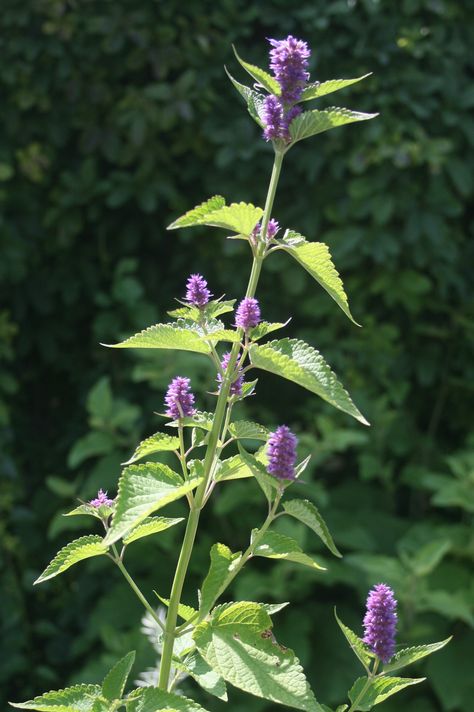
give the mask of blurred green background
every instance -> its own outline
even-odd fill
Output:
[[[0,136],[0,347],[1,577],[0,698],[18,700],[76,681],[98,681],[112,662],[130,649],[138,649],[137,673],[154,663],[156,654],[139,629],[142,610],[109,561],[91,560],[34,590],[31,583],[62,544],[88,530],[88,522],[62,518],[78,496],[90,498],[101,485],[114,495],[120,468],[140,438],[158,430],[164,389],[173,375],[191,375],[201,409],[212,407],[212,374],[200,355],[111,351],[100,347],[166,317],[191,270],[204,272],[215,295],[242,297],[250,264],[245,244],[226,240],[222,231],[204,228],[167,234],[164,227],[176,216],[215,193],[263,204],[273,155],[224,74],[224,63],[243,81],[230,47],[235,42],[244,58],[265,67],[268,47],[265,38],[295,34],[313,46],[312,79],[375,75],[325,102],[382,114],[372,122],[340,128],[295,147],[286,158],[274,214],[282,225],[329,244],[362,330],[353,326],[323,291],[286,255],[267,261],[259,293],[267,320],[293,319],[287,330],[320,348],[373,426],[369,430],[293,385],[262,374],[256,398],[247,400],[240,413],[271,426],[285,421],[301,435],[301,453],[314,455],[301,492],[319,505],[345,555],[343,560],[328,559],[311,533],[288,521],[284,527],[330,568],[326,575],[261,560],[251,563],[232,589],[233,596],[293,602],[275,622],[278,639],[298,651],[320,701],[340,704],[359,671],[331,615],[335,603],[344,621],[359,631],[367,587],[383,579],[395,587],[400,603],[400,642],[414,644],[456,635],[452,645],[409,672],[429,676],[429,681],[384,704],[386,712],[471,711],[474,692],[472,661],[474,638],[474,437],[471,418],[474,407],[473,198],[474,6],[462,0],[305,0],[293,2],[101,0],[3,0],[0,21],[0,89],[3,129]],[[224,483],[205,513],[187,584],[186,599],[190,604],[206,570],[210,545],[219,540],[236,550],[247,545],[249,530],[264,518],[263,500],[253,482]],[[178,528],[135,544],[128,563],[145,590],[167,595],[182,530]],[[270,710],[273,706],[231,691],[233,712]],[[213,698],[203,701],[210,712],[220,712],[225,706]]]

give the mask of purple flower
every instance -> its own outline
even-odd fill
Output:
[[[235,326],[243,329],[247,331],[251,328],[255,327],[260,322],[261,318],[260,308],[258,300],[255,298],[249,297],[245,297],[240,303],[236,311]]]
[[[297,438],[286,425],[280,425],[270,436],[268,443],[268,454],[269,462],[267,468],[268,472],[279,479],[286,480],[291,480],[295,479],[295,469]]]
[[[204,307],[208,303],[210,298],[212,295],[207,287],[207,282],[200,274],[192,274],[187,281],[187,288],[185,300],[190,304],[200,308]]]
[[[284,105],[293,105],[299,101],[305,85],[309,78],[308,67],[308,62],[311,52],[306,42],[297,39],[290,35],[286,39],[282,40],[268,39],[273,48],[270,51],[270,66],[281,88],[281,100]]]
[[[394,655],[395,649],[395,640],[397,620],[397,615],[396,611],[397,605],[393,590],[388,586],[382,583],[373,587],[368,595],[366,613],[364,619],[364,628],[365,634],[363,640],[378,657],[384,663],[388,663]]]
[[[195,413],[194,404],[194,396],[190,389],[190,379],[186,377],[176,377],[171,382],[168,388],[165,398],[165,403],[167,407],[166,414],[174,420],[184,417],[193,415]]]
[[[241,369],[239,369],[234,379],[230,388],[229,395],[232,396],[242,396],[242,387],[244,380],[243,374]],[[230,351],[223,354],[221,363],[221,367],[224,372],[226,372],[229,365],[231,355]],[[217,378],[218,383],[222,385],[222,377],[220,373],[218,373]]]
[[[98,493],[96,498],[89,501],[89,505],[97,509],[103,506],[111,507],[114,503],[113,499],[108,498],[106,490],[105,492],[101,489],[99,489]]]
[[[280,229],[278,221],[273,218],[269,220],[267,228],[267,234],[266,236],[267,240],[272,240],[276,235]],[[256,239],[259,237],[262,225],[260,221],[254,229],[251,235]]]
[[[267,95],[264,101],[263,108],[263,122],[265,126],[263,135],[267,141],[281,139],[285,138],[285,133],[284,112],[282,104],[276,96],[272,95]]]

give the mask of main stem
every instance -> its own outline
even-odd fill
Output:
[[[233,345],[227,370],[223,377],[218,397],[203,468],[203,478],[198,488],[190,511],[171,591],[164,634],[159,681],[159,687],[164,690],[168,689],[179,604],[199,522],[200,515],[213,466],[219,437],[223,423],[234,371],[241,343],[237,342]],[[276,151],[273,168],[266,200],[261,230],[262,240],[255,253],[246,293],[246,297],[254,297],[262,266],[264,247],[263,241],[271,214],[283,158],[283,153]]]

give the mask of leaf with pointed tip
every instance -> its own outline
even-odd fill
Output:
[[[408,678],[386,677],[382,677],[373,679],[365,693],[364,693],[354,709],[363,712],[368,712],[374,706],[384,701],[389,697],[409,686],[423,682],[426,678],[412,679]],[[349,697],[352,703],[357,700],[367,682],[367,677],[360,677],[354,684],[349,693]]]
[[[229,431],[232,436],[237,439],[250,439],[266,441],[270,432],[264,427],[257,423],[246,421],[233,421],[229,427]]]
[[[92,516],[98,519],[103,519],[102,514],[110,514],[114,511],[112,507],[107,507],[104,505],[98,508],[93,506],[88,503],[84,503],[69,512],[66,513],[62,516],[70,516],[85,515]]]
[[[315,562],[311,557],[304,553],[302,549],[296,541],[290,537],[273,531],[267,531],[259,541],[253,550],[253,555],[275,559],[281,559],[300,564],[319,570],[327,570]],[[253,539],[258,530],[253,530],[252,535]]]
[[[329,249],[326,244],[318,242],[309,242],[301,235],[294,231],[287,231],[282,239],[278,241],[278,245],[294,258],[322,287],[332,298],[353,323],[359,326],[351,314],[346,293],[339,275],[332,261]]]
[[[249,467],[245,464],[240,455],[236,455],[221,461],[218,463],[214,478],[216,482],[247,478],[253,477],[252,472]]]
[[[112,701],[121,699],[124,691],[127,680],[135,660],[135,651],[131,651],[115,664],[107,674],[102,684],[102,695],[108,700]]]
[[[180,476],[164,464],[151,462],[140,465],[131,465],[124,469],[120,478],[115,511],[111,526],[104,541],[109,546],[126,535],[152,513],[183,496],[198,486],[201,480],[200,478],[193,478],[184,482]]]
[[[266,604],[264,603],[260,604],[266,611],[270,616],[277,614],[279,612],[289,605],[289,602],[281,602],[283,603],[270,604]]]
[[[240,396],[233,396],[233,401],[239,401],[244,399],[250,396],[254,395],[255,388],[258,381],[258,378],[250,382],[245,382],[242,387],[242,391]]]
[[[62,573],[75,564],[85,559],[106,554],[107,552],[107,546],[102,538],[97,535],[88,535],[79,538],[71,542],[62,548],[43,572],[36,580],[33,584],[39,584]]]
[[[197,411],[194,415],[185,417],[177,421],[171,421],[165,424],[170,427],[179,427],[180,424],[185,427],[197,427],[209,432],[212,428],[214,414],[209,412]]]
[[[306,101],[321,97],[340,90],[352,85],[372,75],[372,71],[368,73],[354,79],[335,79],[322,82],[317,82],[309,85],[305,88],[299,101]]]
[[[116,344],[102,344],[111,348],[137,348],[170,349],[189,351],[206,354],[211,352],[211,347],[203,340],[202,335],[195,327],[193,323],[180,319],[176,322],[167,324],[157,324],[149,327],[123,341]]]
[[[283,503],[283,507],[287,514],[302,522],[316,533],[327,547],[335,556],[340,557],[342,556],[336,546],[325,522],[316,506],[308,500],[291,500]]]
[[[202,706],[190,699],[158,688],[147,687],[134,691],[127,699],[126,704],[127,712],[207,712]]]
[[[60,690],[48,692],[24,703],[10,703],[11,706],[22,709],[35,710],[39,712],[92,712],[94,701],[100,697],[102,691],[99,685],[80,684]]]
[[[334,611],[336,620],[341,630],[353,651],[364,667],[367,669],[375,656],[364,642],[347,626],[340,620],[335,609]]]
[[[226,73],[234,86],[246,102],[248,111],[250,115],[262,129],[264,125],[263,118],[263,108],[265,100],[265,96],[251,88],[239,82],[231,75],[229,71],[225,68]]]
[[[188,621],[198,616],[198,611],[192,607],[188,605],[180,603],[178,607],[178,614],[184,621]],[[167,607],[169,607],[169,599],[164,598],[154,591],[155,594],[160,601]]]
[[[278,341],[272,341],[261,345],[253,343],[250,347],[250,356],[252,364],[257,367],[283,377],[298,384],[316,394],[336,408],[352,416],[367,426],[369,424],[354,404],[349,395],[319,352],[301,340],[286,338]]]
[[[131,530],[127,535],[123,537],[123,542],[126,546],[137,540],[165,530],[185,520],[181,518],[148,517],[143,520],[141,524]]]
[[[216,195],[187,212],[168,226],[167,230],[189,227],[203,224],[202,221],[208,215],[221,208],[225,205],[225,200],[221,195]]]
[[[189,675],[207,692],[224,701],[227,701],[227,691],[224,679],[216,672],[215,672],[198,652],[194,652],[183,662],[174,662],[175,667],[185,672]]]
[[[241,445],[239,441],[238,445],[240,456],[245,464],[250,470],[253,476],[254,476],[269,502],[272,502],[276,493],[280,486],[279,481],[268,473],[265,466],[261,460],[247,452]],[[265,458],[265,454],[263,450],[260,453],[260,458]]]
[[[277,80],[264,70],[254,65],[248,63],[241,59],[237,52],[236,48],[233,46],[234,53],[239,63],[248,73],[259,84],[271,94],[278,96],[281,94],[281,88]]]
[[[436,652],[441,649],[451,641],[452,636],[444,640],[431,644],[421,645],[400,650],[395,655],[389,663],[384,665],[383,670],[385,672],[391,672],[402,668]]]
[[[264,210],[249,203],[239,202],[241,203],[233,203],[228,206],[223,207],[209,216],[204,224],[229,230],[246,236],[250,235],[262,216]]]
[[[251,341],[257,341],[274,331],[284,327],[288,324],[290,320],[283,323],[279,323],[261,322],[255,327],[251,329],[249,333],[249,337]]]
[[[179,449],[179,438],[161,432],[157,432],[140,443],[131,457],[127,462],[121,463],[124,465],[128,465],[143,458],[144,457],[158,452],[167,451],[171,451]]]
[[[290,123],[289,130],[291,138],[293,143],[331,129],[350,123],[369,120],[379,115],[376,113],[372,114],[352,111],[341,107],[333,107],[325,110],[315,110],[303,112]]]
[[[190,304],[184,304],[182,307],[166,312],[171,316],[178,319],[182,318],[196,322],[209,319],[214,319],[223,314],[233,311],[234,305],[236,300],[228,300],[224,301],[222,299],[212,300],[206,304],[204,308],[200,308]]]
[[[200,619],[203,619],[211,609],[213,605],[220,595],[224,585],[229,575],[238,563],[241,557],[241,552],[233,553],[225,544],[215,543],[210,550],[210,567],[202,586],[200,608]]]

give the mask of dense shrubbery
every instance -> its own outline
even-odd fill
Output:
[[[79,680],[99,680],[109,663],[134,646],[144,669],[155,655],[139,631],[140,607],[99,562],[89,562],[90,577],[81,569],[38,591],[30,584],[77,523],[61,517],[75,496],[91,496],[100,486],[111,487],[140,435],[153,432],[166,383],[183,369],[198,382],[208,380],[207,364],[187,355],[120,356],[99,347],[157,320],[170,306],[168,294],[183,294],[182,275],[189,271],[189,246],[216,293],[241,296],[245,275],[234,271],[234,260],[242,247],[200,227],[188,235],[164,232],[170,219],[213,193],[261,203],[272,159],[267,145],[248,140],[257,130],[218,65],[233,63],[230,44],[245,46],[247,57],[262,65],[261,38],[294,32],[311,42],[318,60],[311,73],[315,79],[375,72],[371,79],[346,91],[352,108],[382,111],[378,121],[332,133],[313,152],[297,148],[290,154],[280,190],[287,194],[282,222],[329,243],[363,330],[353,328],[324,294],[315,293],[296,265],[286,262],[284,278],[263,275],[262,302],[272,305],[269,321],[295,314],[294,330],[322,349],[373,424],[367,432],[288,386],[277,392],[272,376],[259,379],[259,410],[248,400],[245,414],[273,424],[283,421],[312,433],[302,444],[314,456],[303,494],[322,504],[345,558],[321,578],[294,568],[253,565],[237,584],[238,595],[280,600],[289,591],[298,605],[281,614],[281,640],[297,644],[307,670],[319,669],[313,686],[325,701],[336,700],[353,678],[350,661],[326,608],[335,599],[347,622],[357,629],[367,585],[383,578],[398,590],[403,641],[434,640],[455,632],[455,642],[427,664],[432,685],[404,693],[407,712],[467,711],[474,691],[470,669],[474,632],[473,564],[474,440],[469,439],[474,369],[473,228],[467,205],[472,193],[473,120],[467,115],[474,104],[468,61],[473,40],[473,12],[460,0],[407,0],[401,5],[370,2],[304,3],[296,9],[281,0],[251,6],[241,0],[184,6],[175,2],[70,3],[48,0],[26,6],[7,0],[3,6],[0,75],[5,127],[0,141],[1,217],[0,402],[2,469],[3,627],[0,686],[9,697],[24,698],[64,682],[79,667]],[[259,506],[256,490],[247,481],[232,483],[217,498],[192,566],[189,591],[196,587],[207,564],[209,546],[218,539],[239,549],[239,523],[246,503],[244,538]],[[174,564],[162,548],[174,549],[181,532],[171,530],[157,542],[144,541],[137,571],[147,587],[166,595]],[[265,710],[264,702],[245,699],[245,709]],[[129,617],[118,620],[119,600],[129,607]],[[325,663],[339,659],[346,678]],[[287,524],[289,534],[303,538],[300,526]],[[242,709],[236,694],[232,709]]]

